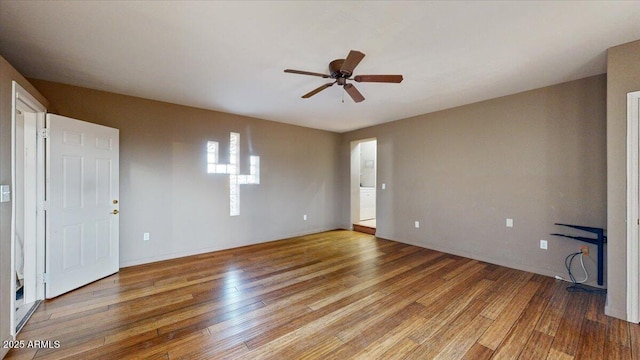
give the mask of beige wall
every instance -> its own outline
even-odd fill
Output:
[[[11,118],[12,108],[12,82],[16,81],[39,101],[46,106],[47,102],[5,59],[0,56],[0,184],[11,184],[11,134],[12,122]],[[10,339],[10,322],[9,315],[12,310],[10,305],[11,297],[16,295],[11,290],[11,210],[11,202],[0,203],[0,340]],[[6,354],[7,349],[0,348],[0,358]]]
[[[31,80],[50,102],[53,110],[59,114],[120,129],[120,259],[123,266],[256,243],[337,228],[339,221],[339,134],[235,115],[199,109],[42,81]],[[228,175],[206,174],[206,142],[211,140],[220,142],[221,162],[226,162],[230,131],[241,133],[241,174],[249,174],[248,155],[258,155],[261,159],[261,181],[259,185],[241,185],[241,215],[236,217],[229,217],[229,200]],[[143,241],[143,232],[149,232],[151,241]],[[308,221],[303,221],[303,214],[308,214]]]
[[[626,243],[626,153],[627,93],[640,90],[640,41],[629,43],[608,49],[607,114],[607,169],[608,183],[607,190],[608,194],[607,205],[608,249],[609,253],[608,276],[609,285],[606,312],[609,315],[625,319],[626,315],[627,278],[626,263],[627,258]]]
[[[382,237],[542,274],[566,276],[564,261],[566,254],[578,251],[581,242],[550,236],[550,233],[568,231],[553,225],[558,222],[604,227],[606,223],[606,92],[606,77],[601,75],[363,129],[345,134],[342,145],[343,172],[348,174],[349,144],[352,140],[376,137],[378,142],[378,170],[377,234]],[[591,277],[589,284],[596,284],[596,249],[591,245],[591,256],[585,261]],[[344,182],[341,208],[349,209],[349,184]],[[549,250],[539,248],[539,239],[549,240]],[[514,228],[505,227],[506,218],[513,218]],[[420,229],[414,228],[414,221],[420,221]],[[343,219],[348,219],[348,211],[343,211]],[[386,190],[379,189],[384,182],[387,186]]]

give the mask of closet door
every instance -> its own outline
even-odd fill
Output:
[[[48,137],[47,146],[47,230],[46,253],[46,297],[51,298],[72,290],[119,271],[119,206],[118,202],[119,190],[119,130],[56,115],[47,114]]]

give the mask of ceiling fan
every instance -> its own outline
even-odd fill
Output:
[[[335,79],[335,81],[324,84],[302,96],[302,98],[308,98],[335,84],[342,86],[355,102],[358,103],[366,99],[364,97],[353,84],[347,82],[347,80],[353,80],[357,82],[370,82],[393,83],[400,83],[403,79],[403,75],[357,75],[352,78],[353,72],[355,68],[361,61],[364,58],[365,54],[359,51],[351,50],[346,59],[338,59],[334,60],[329,63],[329,69],[330,75],[305,71],[289,69],[284,70],[284,72],[298,74],[316,76],[327,78]]]

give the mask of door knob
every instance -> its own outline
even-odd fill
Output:
[[[113,204],[118,204],[118,200],[113,200]]]
[[[119,213],[119,211],[117,210],[113,210],[112,213],[113,214],[115,215]]]

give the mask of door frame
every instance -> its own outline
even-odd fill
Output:
[[[635,323],[640,323],[640,277],[639,273],[640,269],[640,197],[640,168],[639,164],[640,154],[640,91],[627,93],[627,220],[627,237],[626,241],[627,257],[627,321]]]
[[[375,161],[376,183],[375,187],[376,191],[376,218],[378,213],[377,198],[378,200],[377,187],[378,160],[377,137],[368,138],[351,141],[350,146],[350,176],[349,174],[350,182],[350,229],[353,230],[353,224],[360,222],[360,160],[361,155],[360,152],[360,144],[365,142],[376,141],[376,157]]]
[[[15,307],[16,301],[15,297],[16,285],[15,269],[16,231],[16,118],[18,106],[30,113],[35,113],[36,117],[36,193],[34,206],[36,210],[35,221],[35,266],[36,280],[35,297],[36,303],[44,298],[44,284],[42,276],[45,268],[45,218],[44,214],[45,188],[45,149],[44,138],[40,135],[45,126],[46,107],[15,81],[12,81],[11,145],[11,184],[12,188],[11,195],[12,208],[11,227],[11,310],[9,315],[10,319],[11,335],[15,337],[18,331]],[[23,319],[19,319],[23,326]]]

